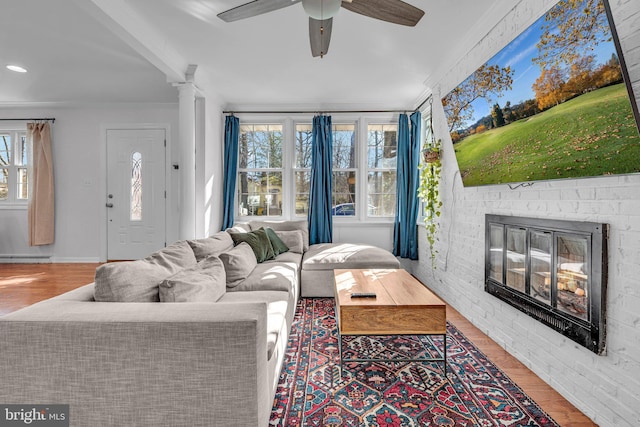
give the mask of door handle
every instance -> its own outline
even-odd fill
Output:
[[[113,206],[113,203],[108,203],[107,202],[106,207],[111,208],[113,208],[114,204]]]

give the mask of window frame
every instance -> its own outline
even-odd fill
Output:
[[[8,190],[6,199],[0,199],[0,209],[7,208],[27,208],[31,195],[30,181],[32,164],[32,151],[30,142],[27,136],[27,131],[24,127],[14,126],[8,127],[0,127],[0,135],[10,134],[11,146],[9,150],[9,164],[5,166],[0,166],[0,169],[8,169],[7,182],[7,186]],[[20,169],[26,169],[27,177],[26,183],[27,187],[27,198],[22,198],[18,197],[20,182],[18,176]],[[23,150],[21,142],[24,137],[25,144]],[[26,158],[26,164],[22,164],[22,158]],[[26,155],[23,151],[26,150]]]
[[[238,159],[236,189],[234,197],[235,221],[244,222],[255,220],[297,220],[306,219],[306,215],[302,216],[296,216],[296,202],[295,175],[296,171],[305,171],[310,169],[296,168],[296,152],[297,124],[308,125],[313,123],[313,115],[306,113],[294,113],[290,114],[270,113],[259,114],[251,113],[235,113],[240,120],[240,126],[247,125],[256,125],[277,124],[283,126],[282,167],[282,214],[277,216],[255,215],[240,215],[239,208],[239,201],[240,191],[239,180],[240,172],[247,171],[240,168],[240,155]],[[332,115],[332,125],[354,125],[354,130],[356,142],[355,153],[355,161],[356,193],[355,200],[356,206],[368,206],[367,181],[368,173],[367,166],[368,124],[398,125],[398,113],[371,113],[357,114],[343,113]],[[368,209],[357,209],[356,215],[342,216],[337,215],[333,216],[333,224],[351,224],[384,225],[393,223],[395,216],[368,216]],[[393,171],[397,174],[397,166]]]
[[[419,183],[423,181],[421,176],[424,163],[423,154],[426,144],[432,140],[434,136],[432,123],[433,113],[432,101],[421,111],[422,119],[422,129],[420,135],[420,159],[418,167],[419,167]],[[417,224],[424,226],[426,217],[425,210],[425,201],[419,198],[419,202]]]
[[[289,193],[287,189],[289,188],[288,179],[288,154],[286,149],[287,143],[288,127],[284,120],[280,119],[260,119],[256,118],[254,119],[240,122],[236,179],[236,189],[234,197],[234,201],[235,221],[246,222],[256,220],[282,220],[287,218],[289,199],[287,196]],[[281,173],[282,179],[282,187],[280,193],[282,204],[280,215],[240,215],[240,200],[241,194],[240,177],[242,172],[254,172],[258,173],[265,172],[279,172]],[[281,150],[281,168],[241,168],[240,163],[241,159],[240,155],[241,143],[242,126],[281,126],[282,143]]]
[[[367,122],[365,135],[363,139],[364,161],[364,172],[363,183],[365,190],[365,199],[364,203],[368,208],[368,198],[369,194],[368,189],[368,178],[370,172],[393,172],[396,176],[396,184],[397,182],[397,153],[396,156],[396,166],[392,168],[387,167],[385,168],[370,168],[368,163],[369,155],[369,130],[370,126],[396,126],[396,151],[398,144],[398,118],[395,116],[395,121],[391,120],[371,120]],[[393,222],[395,219],[395,207],[392,215],[369,216],[368,209],[365,213],[365,219],[369,222],[373,221],[382,222]],[[396,201],[397,199],[397,192],[396,194]]]
[[[357,119],[349,119],[345,118],[340,120],[332,121],[332,135],[335,137],[335,132],[340,131],[335,129],[335,127],[346,126],[352,126],[355,140],[355,146],[353,164],[355,166],[348,168],[335,168],[335,159],[332,155],[332,183],[333,181],[333,173],[338,172],[353,173],[356,181],[355,183],[353,203],[356,205],[355,215],[333,215],[333,220],[344,221],[353,221],[360,220],[360,210],[356,207],[361,206],[360,195],[361,189],[359,183],[361,178],[359,173],[360,165],[360,127]],[[297,216],[295,204],[297,204],[296,173],[301,172],[311,173],[311,168],[298,167],[296,163],[298,136],[298,126],[312,126],[312,120],[299,120],[294,123],[293,130],[294,135],[293,140],[292,159],[292,176],[293,188],[292,190],[294,207],[291,213],[292,218],[300,219],[304,216]],[[334,199],[335,187],[332,190],[332,200]],[[335,149],[335,138],[333,139],[333,149]]]

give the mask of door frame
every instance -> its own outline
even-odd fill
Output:
[[[174,238],[173,234],[169,225],[173,223],[175,219],[173,215],[174,197],[174,192],[171,185],[172,181],[171,171],[172,155],[171,128],[170,124],[166,123],[108,123],[100,125],[100,142],[101,146],[100,153],[101,159],[100,164],[101,165],[99,191],[103,194],[99,198],[99,206],[101,226],[100,229],[100,262],[106,262],[108,251],[108,233],[106,201],[107,191],[107,134],[109,130],[148,130],[153,129],[164,130],[166,142],[165,153],[165,188],[167,195],[165,202],[165,235],[168,244]]]

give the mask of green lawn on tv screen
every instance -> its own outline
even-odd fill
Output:
[[[534,116],[511,123],[505,126],[473,135],[454,145],[455,152],[465,186],[608,175],[640,172],[640,139],[624,84],[618,84],[582,95]]]

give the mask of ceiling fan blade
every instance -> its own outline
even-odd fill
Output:
[[[220,13],[217,16],[226,22],[231,22],[259,15],[287,7],[300,2],[302,0],[255,0]]]
[[[329,47],[331,35],[333,17],[325,20],[317,20],[309,17],[309,33],[312,56],[315,57],[319,56],[322,57],[327,54]]]
[[[401,0],[356,0],[346,1],[342,1],[341,7],[353,12],[376,19],[407,26],[415,26],[420,20],[425,12]]]

